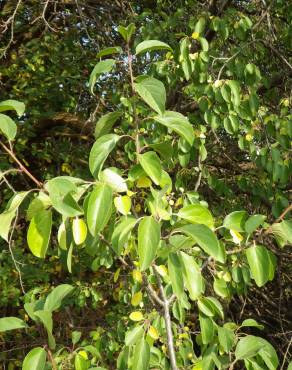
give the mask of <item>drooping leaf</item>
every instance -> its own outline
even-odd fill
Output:
[[[113,134],[107,134],[97,139],[91,149],[89,157],[89,168],[93,176],[97,179],[98,179],[99,173],[105,161],[110,153],[114,148],[120,138],[120,136]]]
[[[139,162],[146,173],[156,185],[159,185],[161,179],[162,171],[160,160],[156,153],[152,151],[150,151],[143,154],[139,154],[138,157]]]
[[[183,252],[180,252],[182,266],[183,268],[184,282],[187,289],[189,293],[190,299],[194,300],[198,299],[201,294],[203,294],[205,287],[204,280],[201,273],[200,269],[195,260],[193,256],[189,256],[189,255]]]
[[[235,352],[236,359],[241,360],[253,357],[265,346],[264,342],[258,337],[250,335],[247,336],[243,338],[241,338],[237,344]]]
[[[113,190],[113,191],[123,193],[121,192],[125,192],[128,190],[126,182],[126,180],[124,179],[117,173],[111,169],[106,169],[100,173],[100,181],[101,181],[109,185]]]
[[[74,290],[74,287],[70,285],[66,284],[61,284],[53,289],[49,295],[47,297],[45,302],[44,309],[50,311],[54,311],[60,308],[62,303],[62,300]]]
[[[151,216],[145,216],[140,222],[138,229],[138,250],[140,269],[143,271],[147,269],[151,264],[155,257],[156,253],[160,240],[160,224]]]
[[[143,338],[141,338],[137,343],[135,347],[134,352],[132,370],[147,370],[149,369],[150,355],[150,348],[148,342]]]
[[[17,100],[8,99],[10,100],[1,101],[0,104],[0,112],[5,111],[12,110],[16,111],[16,112],[19,117],[22,116],[25,110],[25,105],[23,102],[15,101]]]
[[[110,133],[111,130],[116,121],[121,117],[123,113],[119,111],[114,111],[116,112],[110,112],[100,117],[96,124],[95,129],[94,135],[96,139]]]
[[[271,227],[272,232],[275,236],[277,241],[280,246],[281,247],[282,247],[288,244],[292,244],[292,221],[290,220],[285,220],[279,223],[274,223]]]
[[[184,293],[184,289],[183,276],[181,261],[177,254],[173,253],[170,253],[168,257],[168,267],[169,275],[173,291],[179,300],[180,299]]]
[[[7,139],[11,141],[15,138],[17,131],[17,127],[14,121],[8,116],[1,113],[0,114],[0,132],[1,132],[5,135]]]
[[[142,99],[154,110],[159,114],[163,114],[165,110],[166,96],[166,91],[163,83],[160,81],[152,77],[143,78],[134,84],[135,89]]]
[[[214,232],[209,229],[206,225],[198,224],[192,225],[187,225],[180,227],[177,231],[181,232],[192,238],[205,252],[211,256],[216,260],[223,263],[225,262],[226,254],[225,250],[222,244],[218,240]]]
[[[31,369],[38,370],[43,370],[45,369],[47,354],[43,347],[37,347],[33,349],[25,356],[22,366],[22,370],[33,370]]]
[[[37,257],[41,258],[45,258],[50,238],[51,231],[52,225],[52,214],[51,210],[42,210],[36,214],[32,219],[29,226],[27,234],[27,241],[29,248],[33,254]]]
[[[8,238],[9,232],[11,229],[11,224],[16,215],[18,209],[24,199],[29,192],[28,191],[24,191],[16,194],[11,198],[4,212],[0,214],[0,236],[5,240],[8,242]]]
[[[141,337],[142,337],[144,333],[144,329],[142,325],[138,326],[137,326],[127,331],[125,337],[125,342],[126,346],[128,346],[136,344]]]
[[[119,255],[120,255],[124,246],[127,241],[129,237],[131,232],[135,226],[138,220],[132,217],[124,217],[117,226],[116,226],[112,235],[111,242],[112,240],[112,245],[118,256]]]
[[[0,319],[0,332],[3,332],[18,329],[27,328],[27,324],[22,320],[16,317],[3,317],[1,318]]]
[[[251,215],[245,223],[245,230],[248,234],[252,234],[259,226],[263,225],[264,222],[266,218],[266,216],[258,214],[258,215]]]
[[[172,50],[170,46],[167,44],[158,40],[145,40],[147,41],[143,41],[136,46],[136,55],[150,51],[157,50]]]
[[[213,320],[210,318],[201,313],[199,315],[199,319],[201,331],[202,343],[205,344],[211,343],[213,340],[214,335],[215,333],[215,329]]]
[[[192,126],[186,117],[181,114],[181,113],[170,111],[165,111],[164,115],[156,116],[155,115],[154,119],[161,124],[172,130],[178,134],[182,137],[191,145],[193,144],[194,140],[194,132]]]
[[[225,327],[220,327],[219,325],[218,330],[218,336],[219,342],[223,349],[224,349],[225,353],[228,353],[232,348],[234,344],[235,340],[235,336],[233,330],[230,329]]]
[[[108,222],[111,215],[112,209],[112,190],[110,186],[106,184],[100,183],[96,185],[89,198],[86,217],[88,226],[90,233],[94,236],[98,235],[98,233],[102,231]]]
[[[115,60],[111,59],[107,59],[101,61],[96,64],[90,75],[89,82],[89,86],[91,94],[93,94],[94,87],[98,77],[102,74],[105,73],[109,73],[112,69],[115,63]]]
[[[52,312],[50,311],[44,310],[41,310],[34,312],[34,315],[41,321],[45,328],[47,332],[48,337],[48,341],[50,349],[54,350],[56,346],[55,338],[54,337],[52,333],[53,327]]]
[[[227,215],[224,220],[223,225],[226,228],[230,230],[231,229],[239,232],[243,232],[244,230],[245,221],[247,217],[247,215],[246,211],[236,211]]]
[[[212,215],[210,211],[205,207],[200,204],[192,204],[184,207],[179,210],[178,215],[179,217],[188,221],[195,224],[203,224],[207,226],[212,229],[214,226],[214,220]]]
[[[273,279],[275,268],[274,259],[274,255],[265,247],[260,245],[256,245],[246,249],[246,254],[249,266],[251,270],[252,276],[259,287],[263,286],[266,282]]]

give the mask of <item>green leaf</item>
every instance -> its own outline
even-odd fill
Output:
[[[160,160],[156,153],[152,151],[150,151],[143,154],[138,154],[138,158],[139,162],[143,169],[146,173],[156,185],[159,185],[160,183],[162,173],[162,169],[161,165]]]
[[[101,57],[114,54],[118,54],[122,52],[122,51],[121,47],[117,46],[113,46],[115,47],[109,47],[104,49],[97,53],[96,57],[98,58],[102,58]]]
[[[226,216],[223,223],[223,226],[228,229],[231,230],[231,229],[240,232],[244,232],[244,228],[246,217],[247,219],[247,215],[246,211],[235,211]]]
[[[266,218],[266,216],[258,214],[257,215],[253,215],[249,217],[247,221],[245,223],[245,230],[248,234],[252,234],[259,226],[263,225],[264,222]]]
[[[32,219],[29,226],[27,234],[27,241],[29,248],[33,254],[37,257],[41,258],[45,258],[46,253],[49,243],[52,225],[52,212],[49,210],[42,210],[35,215]]]
[[[184,293],[184,286],[181,261],[177,254],[175,253],[170,253],[168,257],[168,270],[171,283],[173,292],[179,300],[181,299]]]
[[[0,113],[0,131],[5,135],[7,139],[11,141],[12,140],[15,138],[17,131],[17,127],[14,121],[8,116]]]
[[[54,350],[56,346],[55,340],[52,333],[53,328],[52,311],[40,310],[35,312],[34,311],[34,315],[41,321],[45,328],[47,332],[48,336],[48,341],[50,349]]]
[[[113,190],[114,191],[119,193],[128,191],[126,180],[121,177],[117,172],[109,168],[107,169],[106,169],[100,173],[100,181],[101,181],[109,185]]]
[[[137,343],[135,347],[134,352],[132,370],[147,370],[149,369],[150,355],[150,348],[148,342],[143,338],[141,338]]]
[[[115,60],[111,59],[107,59],[101,61],[96,64],[92,72],[91,73],[89,80],[89,86],[91,94],[93,94],[94,87],[97,80],[97,79],[101,74],[110,72],[112,69],[115,63]]]
[[[199,204],[192,204],[186,206],[179,210],[178,215],[179,217],[188,221],[191,223],[198,224],[203,224],[207,226],[212,229],[214,226],[214,220],[212,215],[210,211],[205,207]]]
[[[241,360],[246,359],[253,357],[258,354],[258,353],[265,345],[262,340],[261,338],[255,336],[249,335],[245,337],[240,339],[236,347],[235,354],[237,360]]]
[[[139,79],[138,78],[138,82],[134,84],[135,89],[142,99],[154,110],[159,114],[163,114],[165,110],[166,98],[166,91],[163,83],[160,81],[152,77],[144,77]]]
[[[186,287],[189,292],[189,295],[192,300],[194,300],[198,299],[205,289],[204,279],[203,278],[199,267],[195,261],[194,257],[190,256],[184,252],[180,252],[182,266],[183,268],[184,282]]]
[[[273,346],[266,340],[262,338],[260,338],[261,341],[264,345],[265,346],[261,349],[260,350],[258,354],[263,360],[269,369],[270,370],[274,370],[278,369],[279,364],[279,360],[276,352]]]
[[[16,194],[11,198],[4,212],[0,214],[0,236],[5,240],[8,242],[8,238],[9,232],[11,229],[11,224],[16,215],[18,209],[20,205],[26,196],[29,192],[30,191],[25,191]]]
[[[135,226],[138,220],[132,217],[123,217],[120,222],[115,228],[111,239],[112,245],[117,255],[121,254],[122,250],[126,243],[129,237],[131,232]]]
[[[138,340],[142,337],[144,333],[144,329],[143,325],[139,325],[141,326],[137,326],[127,331],[125,337],[125,342],[126,346],[128,346],[136,344]]]
[[[89,157],[89,168],[94,178],[98,179],[99,173],[100,172],[105,161],[110,153],[114,148],[120,138],[120,136],[113,134],[107,134],[97,139],[91,149]]]
[[[45,187],[48,192],[53,206],[58,212],[67,217],[74,217],[82,214],[83,210],[80,207],[76,201],[73,196],[77,193],[77,187],[74,181],[66,176],[61,176],[52,179],[48,181]]]
[[[209,229],[206,225],[198,224],[193,225],[187,225],[183,226],[175,230],[185,234],[193,239],[205,252],[211,256],[216,260],[223,263],[225,262],[226,255],[225,250],[222,244],[218,240],[214,232]]]
[[[129,42],[131,38],[131,37],[135,31],[136,28],[134,24],[132,23],[126,27],[122,26],[118,26],[118,31],[119,33],[123,38],[126,42]]]
[[[117,111],[115,112],[110,112],[100,117],[96,124],[95,129],[94,135],[96,139],[97,139],[102,136],[108,134],[111,130],[116,121],[122,116],[123,112]]]
[[[74,290],[74,289],[75,288],[70,285],[66,284],[61,284],[53,289],[51,293],[47,296],[44,307],[44,309],[50,311],[54,311],[60,308],[62,303],[62,300]]]
[[[228,353],[232,348],[235,342],[235,337],[234,333],[231,329],[224,327],[220,327],[219,325],[218,330],[218,336],[219,342],[225,352]]]
[[[242,322],[241,327],[255,327],[262,330],[263,328],[264,330],[264,326],[263,325],[258,323],[256,320],[252,319],[247,319]]]
[[[191,145],[193,144],[194,140],[194,133],[192,125],[189,122],[187,118],[180,113],[171,111],[164,111],[166,112],[162,115],[153,117],[156,121],[177,133],[178,134],[182,137]]]
[[[11,110],[15,110],[16,111],[18,116],[22,116],[25,110],[25,104],[21,102],[14,100],[6,100],[1,102],[0,103],[0,112],[5,111]]]
[[[116,208],[120,213],[124,215],[128,215],[131,209],[131,198],[127,195],[123,195],[125,196],[119,196],[114,198],[114,204]]]
[[[167,44],[158,40],[147,40],[140,43],[136,46],[136,55],[150,51],[157,50],[161,50],[165,49],[168,50],[172,50],[170,46]]]
[[[230,87],[231,91],[231,99],[234,106],[237,107],[240,105],[240,85],[238,81],[232,80],[230,80],[225,83]]]
[[[154,220],[153,216],[147,216],[142,219],[139,225],[138,230],[138,250],[140,269],[143,271],[147,269],[151,264],[155,257],[156,253],[160,240],[160,224]]]
[[[37,347],[33,349],[25,356],[22,366],[22,370],[43,370],[45,369],[47,354],[45,350],[41,347]]]
[[[201,331],[202,343],[205,344],[211,343],[213,340],[215,329],[213,320],[206,316],[200,313],[199,315],[199,319]]]
[[[27,328],[27,327],[26,323],[22,320],[16,317],[2,317],[4,318],[0,318],[0,332],[4,332],[6,331],[18,329]]]
[[[224,318],[224,314],[223,309],[221,304],[216,298],[212,297],[203,297],[198,300],[198,307],[199,309],[204,315],[212,317],[217,315],[221,317],[222,319]]]
[[[278,243],[281,247],[285,246],[287,244],[292,244],[292,220],[286,220],[279,223],[274,223],[271,227],[272,232],[275,236]]]
[[[113,198],[112,190],[110,186],[106,184],[101,183],[96,185],[89,198],[86,217],[89,230],[92,235],[95,236],[102,231],[108,222],[110,218],[112,211],[112,196]]]
[[[259,245],[249,247],[246,251],[247,260],[251,270],[252,276],[259,287],[263,286],[266,282],[273,279],[275,268],[274,260],[274,256],[266,247]]]

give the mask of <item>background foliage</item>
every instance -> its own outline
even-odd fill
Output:
[[[0,83],[1,101],[12,99],[25,103],[25,113],[6,112],[17,124],[17,135],[13,141],[13,153],[38,182],[27,175],[5,148],[12,149],[3,134],[1,140],[1,209],[3,213],[14,192],[29,191],[44,184],[55,209],[53,220],[51,238],[45,259],[36,258],[31,252],[36,236],[26,237],[28,226],[40,204],[49,202],[44,191],[42,199],[36,200],[34,191],[28,194],[17,212],[17,222],[12,225],[7,244],[3,237],[0,242],[0,317],[20,317],[30,328],[0,333],[0,362],[3,369],[19,368],[28,352],[35,347],[45,348],[48,368],[85,369],[96,366],[112,369],[143,365],[122,365],[126,356],[125,333],[135,329],[126,338],[126,344],[134,354],[129,361],[136,361],[135,352],[146,353],[147,344],[140,338],[145,331],[151,350],[151,368],[169,368],[168,345],[163,321],[157,313],[163,311],[153,303],[145,281],[141,280],[138,263],[159,295],[159,280],[179,297],[181,284],[172,278],[180,276],[183,266],[175,270],[176,256],[168,257],[167,246],[173,252],[183,250],[184,265],[190,266],[189,256],[195,257],[206,283],[205,295],[198,300],[184,272],[190,305],[177,304],[188,298],[180,296],[172,306],[174,344],[179,368],[192,369],[232,368],[233,357],[244,358],[234,340],[243,333],[266,339],[275,347],[280,365],[268,364],[254,352],[245,363],[248,369],[269,368],[288,368],[291,339],[289,303],[291,296],[291,269],[289,265],[291,237],[291,104],[291,7],[287,1],[141,1],[0,1],[1,17],[1,50]],[[73,234],[74,248],[63,248],[57,233],[65,213],[53,200],[48,181],[62,175],[86,180],[81,191],[90,191],[99,171],[95,162],[91,165],[89,155],[96,140],[108,133],[121,136],[102,169],[113,169],[126,180],[132,204],[128,210],[127,198],[116,200],[112,217],[98,215],[109,224],[97,239],[89,235],[81,244]],[[65,290],[62,308],[52,306],[55,348],[39,318],[34,320],[24,305],[46,298],[53,288],[61,284]],[[150,257],[139,250],[139,228],[146,227],[141,235],[154,235],[154,218],[162,224],[161,236],[164,243],[156,257],[156,267],[148,269]],[[227,261],[220,260],[220,253],[202,246],[202,242],[192,240],[190,225],[206,224],[203,235],[212,229],[227,252]],[[140,222],[124,247],[112,238],[122,217],[129,212],[134,217],[153,217],[145,226]],[[181,132],[182,122],[171,131],[163,118],[151,119],[165,110],[184,114],[193,131]],[[100,59],[115,59],[115,68],[93,80],[92,70]],[[170,46],[140,52],[135,49],[143,40],[158,40]],[[122,30],[131,23],[136,27],[129,42],[124,40]],[[99,57],[99,51],[112,46],[121,47],[116,54]],[[133,315],[138,311],[143,313],[144,330],[132,323],[141,319]],[[87,214],[87,225],[92,235],[103,230],[95,224],[91,227]],[[147,75],[156,80],[135,79],[134,92],[131,76]],[[71,230],[74,221],[71,213],[64,226]],[[220,305],[210,303],[209,298],[216,297]],[[178,227],[184,232],[168,236]],[[239,329],[244,320],[256,319]],[[264,261],[260,267],[253,264],[256,260]],[[235,364],[240,369],[244,364],[241,360]],[[101,116],[118,111],[100,121]],[[149,87],[155,97],[149,100]],[[144,169],[135,167],[137,159]],[[164,187],[172,181],[171,191]],[[85,230],[79,223],[74,229]],[[106,201],[101,210],[108,210]],[[253,245],[265,246],[253,250]],[[194,209],[203,213],[194,215]],[[129,60],[133,70],[129,72]]]

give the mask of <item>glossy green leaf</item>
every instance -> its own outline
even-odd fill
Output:
[[[252,319],[247,319],[242,322],[241,327],[255,327],[262,330],[263,328],[264,330],[264,326],[263,325],[258,323],[256,320]]]
[[[240,360],[250,358],[250,357],[254,357],[265,345],[261,339],[261,338],[255,336],[249,335],[245,337],[240,339],[236,347],[235,353],[236,359]]]
[[[160,160],[156,153],[152,151],[143,154],[139,154],[138,157],[139,162],[146,173],[156,185],[159,185],[160,183],[162,173],[162,169]]]
[[[115,60],[111,59],[105,59],[107,60],[103,60],[97,63],[91,73],[89,80],[89,86],[91,94],[93,94],[94,87],[98,77],[102,74],[105,73],[109,73],[112,69],[115,63]]]
[[[1,113],[0,114],[0,132],[1,132],[5,135],[7,139],[11,141],[15,138],[17,131],[17,127],[14,121],[8,116]]]
[[[0,104],[0,112],[5,111],[13,110],[16,111],[16,112],[19,117],[22,116],[25,110],[25,104],[21,102],[15,100],[9,99],[10,100],[1,101]]]
[[[33,217],[30,223],[27,234],[27,241],[29,248],[33,254],[37,257],[41,258],[45,258],[50,238],[51,231],[52,227],[52,214],[51,210],[42,210],[37,214]]]
[[[230,230],[232,230],[231,229],[239,232],[243,232],[244,230],[245,221],[247,217],[247,215],[246,211],[236,211],[227,215],[224,220],[223,225],[226,228]]]
[[[127,181],[121,177],[118,173],[111,169],[108,168],[101,172],[99,177],[101,181],[109,185],[113,190],[114,191],[120,193],[125,192],[128,190],[126,182]]]
[[[160,240],[160,224],[151,216],[146,216],[140,221],[138,229],[138,251],[140,268],[142,271],[146,270],[150,266],[156,255],[156,251],[157,251]]]
[[[117,46],[113,46],[115,47],[110,47],[103,49],[99,52],[97,53],[96,58],[100,58],[104,56],[115,54],[118,54],[122,52],[122,51],[121,47]]]
[[[251,215],[245,223],[245,230],[248,234],[252,234],[259,226],[263,225],[264,222],[266,218],[266,216],[258,214],[258,215]]]
[[[116,208],[120,213],[124,215],[128,215],[131,209],[131,198],[127,195],[123,195],[125,196],[119,196],[114,198],[114,204]]]
[[[166,92],[164,84],[160,81],[152,77],[143,78],[134,84],[135,89],[142,99],[154,110],[159,114],[163,114],[165,110],[166,96]]]
[[[45,187],[48,192],[53,206],[58,212],[67,217],[73,217],[81,215],[83,212],[82,208],[80,207],[74,197],[77,193],[77,187],[75,181],[77,179],[72,179],[65,176],[62,176],[51,179],[53,180],[48,181]]]
[[[61,284],[53,289],[49,295],[47,296],[44,307],[45,310],[52,311],[58,310],[61,306],[62,302],[62,300],[74,290],[74,287],[70,285],[66,284]]]
[[[93,176],[97,179],[98,179],[99,173],[105,161],[110,153],[114,148],[120,138],[120,136],[113,134],[107,134],[97,139],[91,149],[89,157],[89,168]]]
[[[206,225],[198,224],[188,225],[183,226],[176,230],[185,234],[193,239],[205,252],[211,256],[216,260],[223,263],[225,262],[226,255],[225,250],[222,244],[218,240],[214,232],[209,229]]]
[[[132,217],[123,217],[120,222],[115,228],[111,239],[112,245],[117,255],[121,254],[122,250],[126,243],[131,233],[137,222],[137,219],[136,219]]]
[[[104,135],[109,134],[112,128],[116,122],[122,115],[123,113],[119,111],[115,111],[117,112],[110,112],[100,117],[96,124],[95,129],[94,135],[96,139]]]
[[[143,338],[141,338],[137,343],[135,347],[134,352],[132,370],[147,370],[149,369],[150,355],[150,348],[148,342]]]
[[[279,223],[274,223],[271,227],[272,232],[276,239],[279,245],[282,247],[288,244],[292,244],[292,221],[290,220],[285,220]]]
[[[110,186],[106,184],[100,183],[96,185],[89,198],[86,217],[89,230],[92,235],[95,236],[102,231],[108,222],[110,218],[112,210],[112,190]]]
[[[204,344],[212,343],[215,332],[215,330],[214,323],[212,319],[200,313],[199,316],[199,320],[201,331],[201,335],[203,345]]]
[[[55,338],[54,337],[52,333],[53,327],[52,312],[50,311],[44,310],[41,310],[34,312],[34,315],[41,321],[45,328],[47,332],[48,337],[48,341],[50,349],[54,350],[56,346]]]
[[[233,330],[230,329],[225,327],[220,327],[219,325],[218,330],[218,336],[219,342],[225,352],[228,353],[232,348],[235,342],[235,336]]]
[[[86,240],[87,232],[87,226],[83,219],[76,217],[73,220],[72,224],[72,228],[73,238],[76,245],[80,245]]]
[[[198,299],[205,289],[205,284],[199,267],[194,258],[183,252],[180,252],[181,260],[182,268],[183,266],[184,283],[189,293],[190,299],[194,300]]]
[[[192,145],[194,141],[194,133],[192,125],[190,123],[187,118],[180,113],[171,111],[164,111],[166,112],[162,115],[153,117],[155,120],[169,129],[175,132],[185,139],[190,145]]]
[[[0,318],[0,332],[3,332],[18,329],[27,328],[27,327],[26,323],[22,320],[16,317],[4,317]]]
[[[141,326],[137,326],[127,331],[125,337],[125,342],[126,346],[128,346],[136,344],[141,338],[144,334],[144,330],[143,325],[139,325]]]
[[[147,41],[143,41],[136,46],[136,55],[150,51],[157,50],[172,50],[170,46],[167,44],[158,40],[145,40]]]
[[[168,257],[168,270],[171,283],[173,292],[179,300],[183,296],[184,292],[184,286],[183,277],[182,266],[181,261],[177,254],[173,253],[170,253]]]
[[[275,267],[273,259],[272,254],[266,247],[260,245],[256,245],[246,249],[246,254],[248,262],[252,275],[252,276],[256,283],[259,287],[264,286],[267,281],[272,280],[274,275]]]
[[[46,365],[46,362],[47,354],[43,347],[37,347],[33,349],[25,356],[22,366],[22,370],[44,370]]]
[[[207,226],[212,229],[214,226],[214,220],[212,215],[210,211],[205,207],[200,204],[192,204],[184,207],[179,210],[178,215],[179,217],[188,221],[191,223],[198,224],[203,224]]]
[[[12,222],[16,215],[19,207],[26,196],[29,192],[27,191],[23,191],[25,192],[20,192],[14,195],[10,200],[4,212],[0,214],[0,236],[5,240],[8,242],[8,237],[11,230],[11,226]]]

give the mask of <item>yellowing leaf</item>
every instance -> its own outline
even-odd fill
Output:
[[[125,196],[119,196],[114,199],[114,204],[117,210],[124,215],[126,215],[130,212],[131,206],[131,198],[127,195],[123,195]]]
[[[199,38],[199,33],[197,32],[193,32],[191,37],[196,40]]]
[[[82,244],[85,240],[87,235],[87,227],[83,219],[77,217],[75,218],[74,219],[72,225],[72,229],[74,241],[75,242],[77,246],[78,245]]]
[[[157,330],[157,329],[152,326],[150,326],[148,332],[149,335],[152,339],[157,340],[159,338],[159,334]]]
[[[233,242],[236,244],[240,244],[243,239],[243,237],[238,231],[234,230],[232,230],[231,228],[230,233],[233,239]]]
[[[141,283],[142,283],[142,274],[141,272],[137,270],[133,270],[132,273],[134,281]]]
[[[132,321],[136,321],[137,322],[143,320],[144,316],[143,315],[140,311],[135,311],[131,313],[129,317]]]
[[[137,187],[140,188],[149,188],[152,184],[151,180],[149,180],[151,179],[145,176],[143,176],[139,178],[137,182]]]
[[[161,276],[164,277],[167,275],[167,270],[166,266],[162,265],[158,265],[160,266],[156,266],[156,269]]]
[[[119,277],[120,272],[120,268],[118,268],[115,273],[114,276],[113,280],[115,281],[113,282],[117,282],[117,281]]]
[[[87,360],[88,358],[87,352],[82,350],[78,352],[78,356],[79,355],[85,359]]]
[[[141,303],[142,299],[142,292],[140,291],[136,293],[132,296],[131,303],[133,306],[137,306]]]

